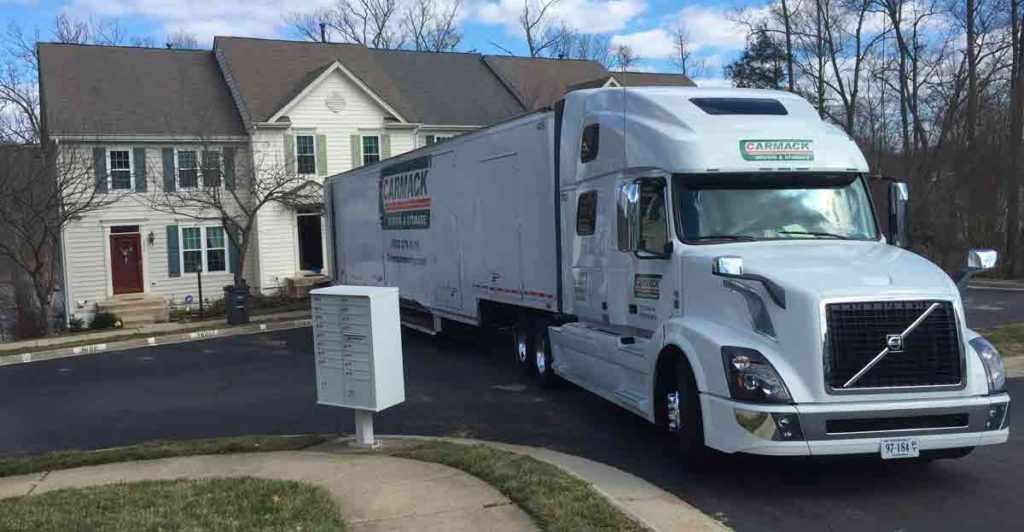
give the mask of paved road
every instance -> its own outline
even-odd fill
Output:
[[[1024,283],[1016,283],[1002,286],[969,287],[964,296],[964,304],[968,317],[969,327],[988,327],[999,324],[1015,322],[1024,322]]]
[[[921,466],[868,462],[749,459],[728,460],[711,473],[696,475],[683,472],[670,443],[640,418],[568,384],[554,390],[540,390],[515,372],[503,352],[435,341],[412,334],[406,334],[407,402],[378,415],[377,432],[463,436],[542,446],[595,459],[632,472],[676,494],[740,530],[1004,530],[1019,529],[1024,488],[1019,472],[1024,469],[1024,435],[1018,422],[1008,445],[979,450],[966,459]],[[158,438],[190,438],[259,433],[295,433],[352,429],[349,412],[314,405],[313,369],[309,328],[275,333],[229,338],[0,368],[0,453],[108,447]],[[1024,401],[1024,379],[1009,384],[1016,401]]]

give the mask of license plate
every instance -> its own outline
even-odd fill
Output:
[[[881,459],[892,459],[911,458],[919,456],[919,448],[917,438],[911,437],[902,437],[898,438],[885,438],[881,439],[880,448]]]

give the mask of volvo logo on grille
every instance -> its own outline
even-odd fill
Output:
[[[898,334],[890,334],[886,336],[886,343],[889,353],[898,353],[903,352],[904,348],[904,340],[902,335]]]

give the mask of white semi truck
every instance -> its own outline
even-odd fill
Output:
[[[771,90],[655,88],[593,88],[569,93],[553,110],[534,113],[328,178],[324,186],[331,271],[337,284],[398,286],[412,325],[434,331],[451,322],[514,327],[515,362],[546,384],[562,377],[674,433],[687,457],[697,462],[707,450],[773,455],[876,454],[883,458],[963,456],[976,446],[1004,443],[1008,438],[1009,406],[1001,357],[991,344],[967,327],[959,289],[971,275],[995,265],[995,251],[972,250],[966,269],[951,277],[931,262],[905,249],[907,186],[889,182],[886,212],[875,212],[870,198],[867,163],[853,140],[839,129],[820,120],[812,106],[796,95]]]

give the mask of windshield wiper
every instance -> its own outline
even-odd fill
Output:
[[[747,235],[698,235],[684,238],[685,241],[723,240],[744,241],[753,241],[757,239]]]
[[[824,232],[802,231],[777,231],[778,234],[808,235],[812,236],[838,239],[845,240],[849,239],[849,237],[832,233]]]

